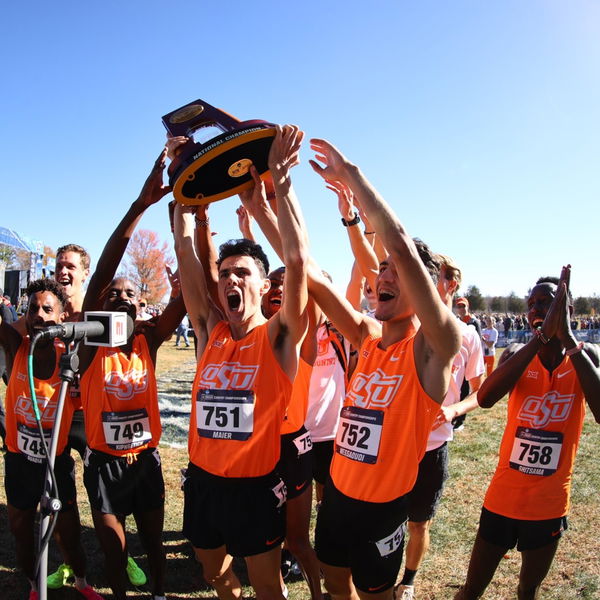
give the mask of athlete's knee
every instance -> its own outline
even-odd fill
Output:
[[[289,551],[296,557],[301,557],[314,551],[310,543],[308,532],[299,532],[292,535],[288,533],[286,536],[286,545]]]
[[[426,535],[429,530],[431,521],[427,520],[428,521],[408,521],[408,530],[410,536],[422,536]]]

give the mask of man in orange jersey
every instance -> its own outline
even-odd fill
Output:
[[[476,394],[482,382],[484,369],[481,340],[475,329],[458,320],[462,337],[461,346],[452,363],[452,375],[448,391],[428,439],[426,452],[420,463],[416,483],[408,495],[408,527],[409,537],[406,549],[406,564],[402,580],[396,589],[395,600],[412,600],[414,596],[414,578],[428,550],[430,541],[430,526],[442,496],[445,482],[448,476],[448,444],[453,438],[452,420],[477,408]],[[459,287],[462,279],[462,272],[449,256],[437,255],[441,265],[437,287],[440,297],[451,311],[454,294]],[[461,387],[463,380],[468,382],[469,394],[461,400]]]
[[[552,562],[562,533],[567,527],[571,476],[584,418],[586,400],[596,420],[600,424],[600,376],[598,352],[594,345],[578,342],[571,330],[570,321],[572,305],[568,289],[570,270],[568,266],[563,268],[560,278],[540,278],[529,294],[527,317],[534,335],[527,344],[515,343],[510,345],[501,356],[497,369],[485,380],[478,394],[478,402],[484,408],[489,408],[509,393],[507,422],[500,448],[498,465],[485,497],[477,535],[471,556],[466,582],[455,596],[455,600],[474,600],[483,594],[504,554],[516,545],[523,556],[517,591],[518,600],[535,599]]]
[[[27,376],[27,359],[31,339],[39,330],[63,321],[67,297],[61,285],[49,278],[32,282],[27,288],[28,306],[25,317],[26,335],[22,336],[15,328],[4,322],[0,323],[0,341],[6,353],[10,378],[6,394],[6,426],[5,483],[9,524],[15,539],[17,563],[31,582],[30,600],[37,600],[38,592],[36,585],[34,531],[36,511],[44,487],[46,468],[46,456],[35,418]],[[76,589],[89,600],[97,600],[101,597],[87,583],[85,577],[85,557],[80,541],[80,525],[77,507],[73,460],[66,447],[74,406],[72,400],[67,396],[63,410],[54,469],[62,508],[56,520],[56,538],[65,561],[72,566]],[[61,381],[59,375],[58,360],[65,347],[59,342],[49,340],[38,342],[33,355],[34,381],[37,403],[41,410],[41,422],[48,445],[55,422],[58,397]]]
[[[175,209],[176,249],[184,298],[198,341],[198,366],[193,388],[189,443],[190,462],[185,483],[184,532],[193,545],[196,556],[202,564],[205,579],[214,586],[221,599],[241,598],[241,586],[232,569],[232,555],[245,557],[250,580],[259,600],[283,599],[280,578],[280,547],[285,535],[285,487],[275,469],[280,456],[280,430],[298,367],[299,350],[306,328],[306,250],[301,218],[288,172],[296,163],[303,134],[294,126],[278,128],[269,156],[269,165],[276,193],[286,275],[286,292],[279,311],[268,321],[261,312],[261,298],[269,291],[268,262],[260,246],[248,240],[233,240],[221,246],[218,267],[218,297],[224,313],[224,321],[211,307],[205,276],[194,249],[194,220],[191,208],[177,205]],[[170,141],[172,149],[180,140]]]
[[[105,572],[115,599],[124,600],[126,596],[126,573],[128,558],[124,519],[130,514],[134,515],[141,540],[148,557],[153,600],[164,600],[164,582],[166,559],[162,539],[164,512],[164,485],[158,448],[161,430],[155,374],[157,352],[163,341],[171,335],[186,313],[181,297],[170,302],[153,327],[145,327],[130,337],[126,345],[116,348],[81,346],[79,350],[81,378],[81,393],[88,449],[84,463],[84,481],[90,502],[95,529],[106,560]],[[138,311],[139,296],[133,284],[124,277],[113,278],[135,227],[148,207],[158,202],[171,189],[161,183],[166,154],[162,151],[141,191],[107,242],[89,284],[82,311],[97,310],[126,312],[133,322]]]
[[[309,283],[311,294],[344,337],[359,349],[358,363],[351,379],[340,419],[330,474],[317,522],[316,548],[325,578],[325,585],[334,600],[364,598],[391,600],[402,557],[407,494],[413,487],[431,428],[448,388],[453,358],[460,346],[460,334],[455,317],[441,300],[435,286],[440,267],[424,243],[411,239],[390,207],[369,183],[360,170],[327,141],[315,139],[310,142],[317,155],[311,166],[327,181],[341,182],[354,194],[390,256],[380,264],[376,282],[377,305],[375,316],[381,323],[353,309],[345,299],[338,295],[318,269],[311,267]]]

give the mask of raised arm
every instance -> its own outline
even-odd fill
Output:
[[[274,318],[279,324],[280,330],[289,332],[292,344],[298,344],[306,334],[307,318],[305,311],[308,299],[307,282],[307,273],[308,251],[304,220],[291,182],[290,169],[299,163],[299,152],[303,134],[296,126],[287,125],[278,129],[269,154],[269,166],[274,185],[277,203],[277,220],[281,242],[281,249],[286,270],[285,279],[285,290],[281,308]]]
[[[596,345],[579,343],[571,330],[571,315],[568,304],[568,292],[571,265],[566,265],[562,270],[556,300],[558,307],[556,314],[556,336],[565,350],[569,355],[585,397],[597,423],[600,423],[600,375],[598,351]]]
[[[222,311],[218,297],[218,269],[216,265],[218,254],[213,241],[213,233],[210,226],[210,220],[208,214],[208,205],[199,205],[196,210],[194,219],[195,227],[195,246],[196,254],[200,261],[202,266],[210,299]]]
[[[375,288],[379,265],[379,261],[371,245],[366,238],[359,226],[358,213],[353,202],[353,195],[349,188],[337,181],[332,181],[326,187],[335,192],[338,198],[338,208],[346,230],[353,254],[361,272],[373,290]]]
[[[175,208],[174,220],[175,228],[175,249],[178,261],[181,286],[190,321],[194,329],[197,339],[197,352],[200,357],[207,343],[210,331],[218,319],[211,309],[204,271],[195,250],[194,239],[194,208],[178,204]]]
[[[101,309],[103,301],[130,239],[140,219],[148,207],[154,204],[171,191],[171,187],[163,185],[162,174],[165,166],[166,150],[165,148],[156,160],[150,174],[146,180],[140,194],[131,206],[108,240],[98,261],[96,269],[90,281],[86,294],[82,311]]]
[[[350,302],[337,291],[333,285],[322,273],[315,261],[311,259],[308,272],[308,280],[309,292],[326,316],[349,342],[352,346],[359,348],[365,338],[369,335],[377,337],[381,335],[381,326],[377,321],[363,314],[352,306]]]
[[[433,282],[420,258],[415,244],[394,212],[366,178],[358,167],[354,165],[333,146],[324,140],[312,139],[311,146],[316,153],[316,160],[311,161],[312,168],[327,181],[339,181],[348,187],[357,198],[369,219],[374,230],[388,252],[403,285],[403,290],[421,323],[420,331],[427,345],[438,357],[442,363],[451,359],[460,347],[460,334],[456,319],[440,299]]]

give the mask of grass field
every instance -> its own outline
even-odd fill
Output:
[[[504,427],[505,403],[501,401],[494,409],[477,411],[468,416],[465,427],[451,444],[450,477],[442,503],[432,527],[432,546],[417,577],[417,599],[422,600],[441,600],[451,598],[464,579],[484,493],[495,467],[500,439]],[[549,600],[591,599],[600,598],[600,538],[598,534],[600,471],[598,452],[600,445],[600,429],[588,413],[575,467],[569,529],[561,541],[552,569],[543,586],[541,598]],[[179,488],[179,469],[187,465],[186,451],[180,449],[162,448],[161,452],[167,489],[165,530],[164,537],[168,555],[167,578],[167,597],[173,600],[216,596],[203,583],[198,565],[194,560],[188,543],[180,536],[183,496]],[[2,483],[0,494],[0,600],[25,600],[28,594],[28,584],[15,568],[14,544],[7,525],[3,462],[0,468]],[[84,491],[80,485],[79,493],[84,545],[88,560],[89,581],[103,594],[110,597],[102,570],[103,561],[94,533]],[[520,566],[520,555],[513,550],[501,564],[484,598],[497,600],[515,598],[516,581]],[[183,367],[189,369],[193,359],[192,350],[174,348],[169,343],[159,352],[159,373]],[[308,588],[302,580],[287,582],[291,600],[309,600]],[[77,600],[82,597],[70,587],[48,593],[49,600]],[[135,533],[130,532],[130,553],[145,567],[145,556]],[[49,562],[51,570],[61,561],[56,549],[52,545]],[[131,589],[129,598],[149,598],[149,591]],[[83,472],[78,458],[78,477]],[[133,518],[127,524],[133,526]]]

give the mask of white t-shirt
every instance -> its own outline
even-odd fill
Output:
[[[459,324],[462,335],[461,347],[454,359],[452,366],[452,372],[448,391],[442,404],[446,406],[454,404],[460,401],[460,390],[464,377],[468,380],[484,374],[484,365],[481,339],[476,329],[459,320]],[[452,423],[445,423],[436,429],[432,430],[428,440],[427,451],[440,447],[443,443],[453,439],[453,428]]]
[[[340,413],[345,397],[345,375],[341,364],[331,342],[325,324],[317,329],[317,341],[318,345],[317,356],[312,371],[310,382],[307,414],[305,422],[305,426],[314,442],[326,441],[335,439]],[[347,357],[349,346],[348,342],[344,341],[344,349]]]
[[[495,346],[498,339],[498,330],[493,327],[483,329],[481,336],[484,341],[492,342],[493,343],[491,347],[489,347],[484,343],[482,343],[483,351],[485,356],[491,356],[495,355]]]

